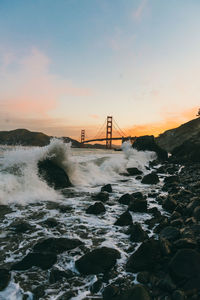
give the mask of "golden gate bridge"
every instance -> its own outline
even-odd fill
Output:
[[[83,145],[86,143],[94,142],[101,141],[99,142],[105,141],[106,143],[106,148],[108,149],[112,149],[112,141],[116,140],[120,140],[123,142],[129,140],[132,142],[137,138],[135,137],[133,137],[127,134],[126,131],[121,129],[118,125],[114,118],[111,116],[107,116],[107,117],[103,124],[100,128],[97,133],[93,138],[87,139],[86,138],[86,133],[85,129],[82,129],[81,132],[81,144]]]

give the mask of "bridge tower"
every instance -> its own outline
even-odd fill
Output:
[[[82,144],[85,140],[85,130],[83,130],[85,129],[81,130],[81,142]]]
[[[111,149],[112,147],[112,116],[107,116],[107,120],[106,133],[106,139],[110,139],[111,140],[106,140],[106,147],[107,149]]]

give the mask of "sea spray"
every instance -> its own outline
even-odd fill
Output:
[[[0,175],[0,203],[3,204],[13,203],[24,204],[32,202],[48,200],[53,201],[57,201],[62,198],[61,194],[50,187],[39,177],[37,165],[39,161],[49,158],[66,171],[74,187],[79,188],[87,188],[97,186],[108,183],[113,183],[121,178],[120,174],[126,172],[127,167],[137,167],[145,172],[145,167],[149,161],[155,159],[155,153],[151,152],[139,152],[133,148],[129,142],[122,143],[122,152],[96,151],[90,156],[85,148],[77,150],[79,155],[75,155],[75,151],[71,149],[71,145],[63,142],[62,140],[53,138],[48,146],[42,147],[16,147],[11,150],[5,152],[1,160]]]

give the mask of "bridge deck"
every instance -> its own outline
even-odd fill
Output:
[[[98,141],[102,141],[117,140],[134,140],[138,137],[117,137],[113,138],[104,138],[96,139],[86,140],[81,143],[86,143]]]

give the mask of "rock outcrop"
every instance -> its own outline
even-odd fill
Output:
[[[159,160],[160,160],[164,161],[168,159],[168,155],[166,151],[161,148],[161,147],[156,144],[155,139],[153,135],[150,136],[146,135],[147,136],[142,136],[137,138],[136,140],[133,144],[133,148],[138,150],[139,151],[152,151],[156,153]]]

